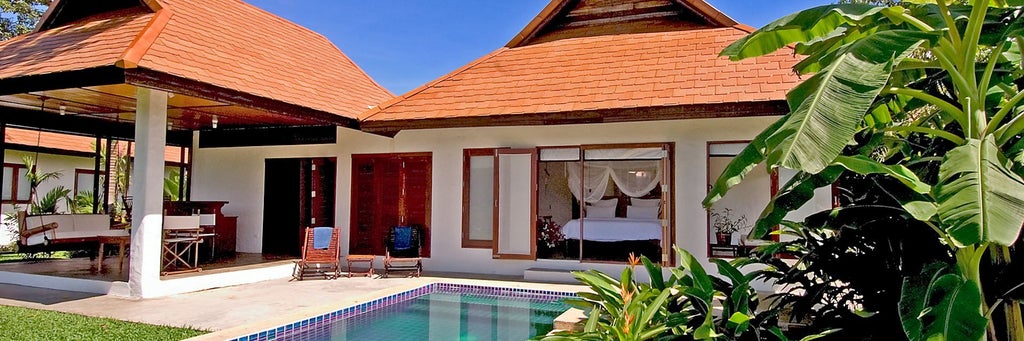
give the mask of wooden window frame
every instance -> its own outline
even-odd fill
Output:
[[[7,204],[25,204],[29,203],[30,199],[20,200],[17,199],[17,195],[20,183],[22,182],[19,176],[19,169],[28,169],[24,164],[4,163],[3,165],[4,169],[8,168],[12,168],[12,179],[10,184],[4,184],[2,185],[11,188],[11,194],[12,198],[9,200],[0,200],[0,203]]]
[[[538,148],[504,148],[495,151],[494,164],[494,177],[493,188],[495,195],[494,213],[492,217],[493,222],[492,245],[492,258],[504,260],[536,260],[537,248],[537,227],[536,223],[537,201],[537,173],[539,154]],[[499,245],[499,222],[500,218],[499,207],[501,204],[499,197],[500,187],[500,170],[499,163],[501,154],[516,155],[529,155],[531,164],[530,187],[530,208],[531,212],[530,223],[530,254],[508,254],[500,253],[498,249]]]
[[[469,235],[470,233],[470,212],[469,208],[470,200],[471,157],[475,157],[488,156],[492,158],[492,162],[498,149],[508,149],[505,147],[495,147],[493,148],[473,148],[463,149],[463,167],[462,190],[462,228],[461,232],[462,238],[461,244],[462,248],[492,249],[493,246],[494,236],[490,239],[485,240],[479,239],[471,239]]]
[[[76,167],[75,171],[74,185],[73,191],[73,195],[77,195],[79,192],[79,184],[78,179],[80,174],[90,174],[96,176],[97,172],[92,169],[77,169]],[[102,170],[98,172],[99,176],[106,176],[107,172]],[[101,184],[100,189],[102,190],[104,189],[104,185]],[[87,190],[91,190],[91,188],[86,188]]]

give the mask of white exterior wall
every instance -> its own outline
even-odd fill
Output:
[[[195,175],[192,192],[194,200],[226,200],[225,214],[239,216],[238,252],[259,252],[261,247],[264,160],[268,158],[338,157],[336,224],[348,231],[350,219],[351,153],[432,152],[431,258],[423,261],[427,270],[492,274],[521,275],[525,269],[539,266],[551,268],[594,268],[606,271],[618,271],[622,265],[592,264],[561,261],[543,261],[493,260],[489,249],[462,249],[461,242],[463,148],[511,147],[516,148],[543,146],[626,143],[675,142],[675,204],[676,244],[705,259],[708,238],[706,214],[700,203],[707,192],[706,158],[707,141],[750,140],[777,117],[752,117],[747,118],[709,119],[621,123],[545,126],[466,128],[403,131],[392,139],[339,128],[338,143],[333,145],[196,149],[193,168]],[[342,252],[347,254],[348,233],[342,233]],[[816,205],[823,209],[828,207],[829,198],[822,198]]]
[[[339,128],[337,145],[316,145],[222,148],[193,148],[196,152],[193,158],[192,201],[221,200],[229,202],[223,208],[223,213],[228,216],[238,216],[236,252],[259,253],[262,247],[262,235],[265,159],[289,158],[337,157],[336,220],[338,226],[348,228],[351,173],[351,153],[389,153],[391,140],[385,137]],[[348,233],[342,233],[343,252],[347,253]]]

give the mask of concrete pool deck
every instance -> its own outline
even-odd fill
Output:
[[[348,306],[436,282],[454,283],[576,292],[585,287],[573,285],[523,282],[515,277],[485,276],[490,279],[469,279],[460,274],[436,274],[419,278],[403,278],[373,279],[364,277],[298,281],[274,280],[151,299],[137,300],[101,295],[0,284],[0,304],[65,312],[166,326],[189,327],[208,330],[213,333],[197,337],[196,340],[223,340],[264,330],[305,318],[335,311]]]

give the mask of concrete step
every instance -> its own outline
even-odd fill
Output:
[[[562,269],[536,268],[529,268],[524,271],[523,278],[528,281],[535,282],[559,283],[570,284],[580,284],[573,276],[571,272],[574,270]]]

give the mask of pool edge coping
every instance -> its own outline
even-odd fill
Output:
[[[384,289],[361,295],[349,300],[313,307],[301,309],[271,319],[267,319],[249,324],[216,331],[184,340],[188,341],[231,340],[274,329],[311,318],[333,313],[355,306],[368,303],[378,299],[411,291],[424,287],[442,283],[520,289],[566,292],[573,293],[586,290],[586,287],[581,285],[490,280],[432,277],[422,277],[419,281]]]

